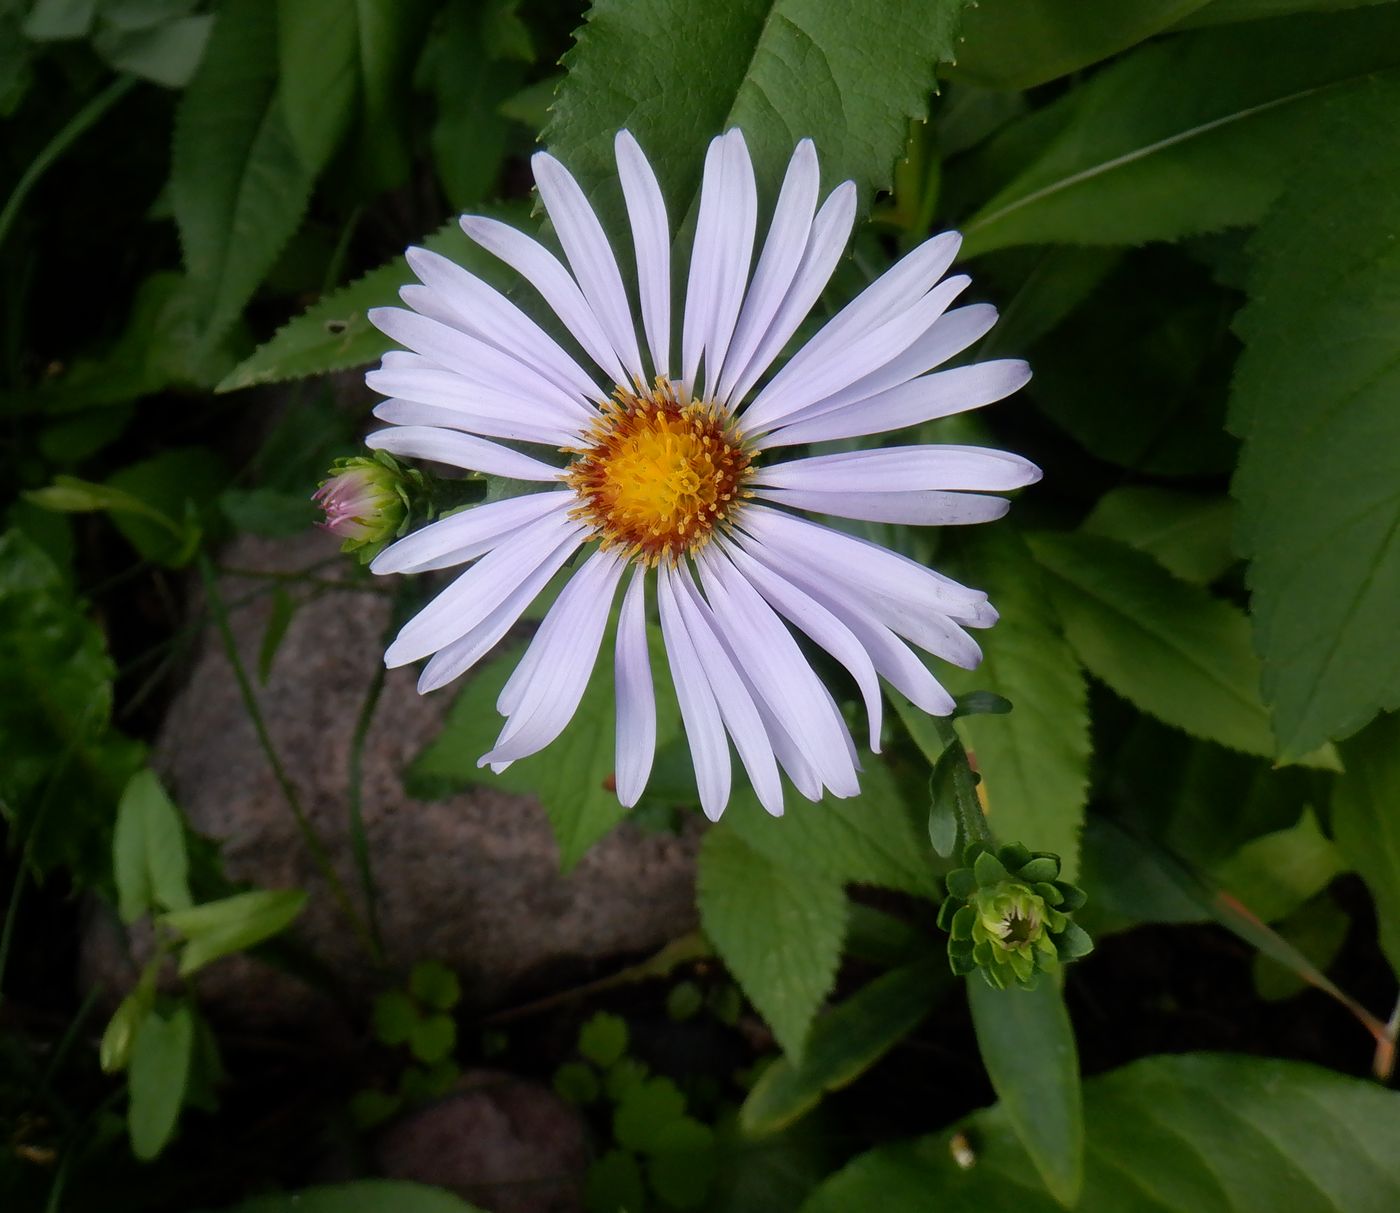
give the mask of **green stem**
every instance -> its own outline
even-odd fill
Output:
[[[382,958],[382,945],[377,912],[377,897],[362,810],[363,758],[365,742],[385,681],[385,666],[377,660],[375,673],[360,710],[350,744],[348,782],[349,836],[367,913],[370,933]],[[391,618],[391,629],[396,621]]]
[[[208,601],[228,659],[233,670],[245,708],[254,727],[259,743],[292,814],[307,850],[339,908],[362,945],[375,963],[383,962],[380,950],[353,903],[333,864],[328,851],[313,827],[273,744],[245,667],[238,652],[212,565],[206,553],[200,551],[198,562]]]
[[[0,215],[0,246],[4,242],[28,194],[47,171],[80,136],[93,125],[137,83],[136,77],[123,75],[117,78],[79,110],[38,153],[11,192]]]

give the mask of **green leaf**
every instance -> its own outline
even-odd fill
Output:
[[[1303,12],[1328,12],[1388,2],[1390,0],[1212,0],[1180,23],[1179,28],[1197,27],[1263,19]]]
[[[1086,1178],[1076,1213],[1207,1210],[1222,1213],[1375,1213],[1400,1206],[1400,1092],[1301,1063],[1225,1055],[1198,1054],[1144,1059],[1084,1084]],[[1056,1213],[1060,1206],[1039,1186],[1004,1106],[973,1114],[961,1127],[975,1153],[975,1165],[964,1171],[951,1156],[947,1132],[866,1153],[826,1182],[802,1208],[802,1213],[845,1213],[853,1209],[878,1208],[883,1213]]]
[[[590,1165],[586,1179],[584,1204],[589,1213],[617,1213],[621,1210],[641,1210],[645,1208],[646,1191],[639,1163],[631,1152],[614,1148],[606,1152]]]
[[[144,747],[110,728],[114,669],[101,628],[91,621],[53,561],[24,533],[12,529],[0,536],[0,755],[0,813],[7,821],[10,838],[25,845],[28,861],[40,874],[62,864],[82,883],[107,888],[112,872],[111,835],[115,806],[131,775],[144,764]]]
[[[684,218],[699,187],[706,140],[734,126],[741,126],[758,172],[761,196],[772,198],[796,141],[805,135],[815,139],[827,185],[854,178],[867,206],[873,191],[890,187],[893,165],[905,149],[910,120],[925,117],[936,64],[951,58],[963,0],[935,0],[913,7],[899,0],[877,0],[857,6],[814,0],[731,0],[722,4],[677,5],[671,0],[597,0],[563,63],[569,69],[557,96],[543,141],[580,179],[611,232],[626,231],[620,193],[598,187],[616,178],[612,144],[618,128],[630,128],[647,154],[660,181],[674,228]]]
[[[1272,755],[1273,747],[1268,717],[1257,696],[1258,663],[1249,646],[1248,623],[1242,612],[1199,588],[1176,579],[1151,558],[1113,541],[1084,534],[1038,533],[1027,537],[1036,559],[1047,574],[1046,582],[1070,644],[1089,671],[1144,711],[1193,735],[1253,754]]]
[[[952,981],[942,957],[916,961],[879,977],[816,1021],[800,1064],[781,1056],[766,1068],[741,1106],[739,1122],[744,1134],[763,1138],[787,1128],[817,1105],[824,1095],[841,1089],[855,1081],[919,1024]]]
[[[129,1104],[128,1109],[128,1128],[133,1151],[139,1159],[150,1160],[160,1153],[173,1134],[185,1096],[194,1042],[194,1019],[189,1005],[181,1004],[168,1017],[154,1011],[143,1020],[133,1042],[128,1069]]]
[[[679,1209],[696,1209],[704,1204],[713,1183],[716,1159],[715,1131],[708,1125],[689,1117],[684,1117],[668,1124],[659,1135],[647,1164],[647,1174],[651,1187],[667,1206]]]
[[[1219,884],[1265,922],[1271,922],[1289,915],[1329,885],[1346,867],[1334,844],[1321,833],[1315,813],[1309,808],[1298,823],[1287,829],[1264,835],[1248,842],[1212,873]]]
[[[187,939],[179,967],[181,976],[187,976],[214,960],[252,947],[279,933],[293,922],[306,902],[307,894],[301,890],[255,890],[160,916],[160,923],[176,931]]]
[[[383,1180],[360,1180],[352,1182],[308,1188],[293,1192],[255,1198],[225,1209],[221,1213],[389,1213],[481,1213],[480,1209],[441,1189],[410,1182]]]
[[[956,65],[947,72],[952,79],[998,89],[1026,89],[1063,76],[1131,47],[1163,29],[1169,28],[1204,5],[1207,0],[1136,0],[1128,5],[1119,0],[1077,0],[1071,7],[1062,0],[981,0],[966,13]]]
[[[168,88],[179,89],[187,85],[201,61],[212,30],[213,18],[211,14],[197,14],[138,29],[124,29],[103,20],[93,40],[93,50],[116,71],[128,72]]]
[[[1178,578],[1199,586],[1214,582],[1236,562],[1230,543],[1235,507],[1230,498],[1148,486],[1126,486],[1106,492],[1082,525],[1082,531],[1123,542],[1149,555]]]
[[[270,613],[259,647],[257,663],[257,677],[260,685],[266,685],[278,650],[299,604],[294,598],[279,587],[273,592]]]
[[[409,978],[409,991],[419,1002],[436,1009],[446,1011],[457,1005],[461,997],[461,985],[456,973],[440,962],[431,960],[417,963],[413,966]]]
[[[375,0],[276,0],[276,31],[280,104],[288,133],[306,169],[313,174],[329,159],[353,119],[360,78],[360,9],[375,4]]]
[[[1275,927],[1280,937],[1303,955],[1321,971],[1326,972],[1339,955],[1351,928],[1352,918],[1325,892],[1303,905]],[[1307,983],[1290,969],[1263,953],[1256,953],[1252,961],[1251,970],[1256,993],[1264,1000],[1274,1002],[1291,998],[1307,989]]]
[[[411,1026],[407,1043],[413,1056],[420,1061],[426,1063],[438,1062],[449,1058],[456,1045],[457,1035],[455,1023],[447,1014],[438,1013],[419,1020]]]
[[[1381,946],[1393,970],[1400,974],[1400,715],[1380,718],[1342,747],[1345,774],[1335,783],[1331,807],[1331,821],[1338,848],[1365,881],[1376,906]]]
[[[417,1006],[405,992],[400,990],[392,990],[382,993],[375,999],[372,1010],[372,1021],[375,1035],[382,1043],[392,1046],[406,1044],[420,1018]]]
[[[615,711],[612,681],[612,628],[601,646],[599,662],[571,723],[545,751],[515,763],[499,776],[476,767],[478,757],[492,749],[502,724],[494,703],[521,656],[520,649],[510,650],[475,669],[453,705],[439,735],[415,760],[406,777],[410,793],[436,795],[483,783],[537,796],[549,816],[559,846],[561,867],[566,871],[626,816],[613,788]],[[657,699],[657,749],[679,733],[679,714],[668,679],[657,678],[654,687]],[[660,629],[649,627],[653,671],[663,668]]]
[[[429,136],[435,165],[450,206],[458,210],[473,207],[493,194],[508,147],[510,123],[499,107],[520,91],[525,75],[518,40],[509,59],[488,35],[499,29],[508,37],[512,36],[511,17],[528,42],[528,32],[504,3],[482,4],[457,3],[447,7],[436,35],[425,50],[419,76],[428,80],[436,102],[436,121]]]
[[[761,1011],[785,1053],[800,1060],[813,1017],[833,985],[844,933],[846,908],[840,881],[782,863],[756,850],[738,831],[721,827],[709,830],[702,845],[698,881],[698,902],[702,927],[751,1002]]]
[[[750,790],[737,788],[726,811],[722,829],[733,831],[756,851],[782,867],[798,869],[842,883],[873,884],[931,898],[939,893],[922,807],[907,802],[885,763],[865,754],[859,796],[845,799],[826,798],[815,804],[799,800],[782,819],[765,813]]]
[[[614,1137],[622,1147],[648,1153],[657,1147],[667,1127],[684,1118],[685,1100],[677,1085],[668,1078],[653,1077],[629,1087],[619,1102],[613,1118]]]
[[[23,32],[26,37],[35,41],[66,40],[81,38],[86,35],[91,27],[99,0],[37,0],[24,21]]]
[[[955,725],[973,755],[981,780],[980,792],[990,828],[1001,842],[1020,842],[1033,849],[1060,855],[1062,880],[1074,882],[1087,793],[1090,746],[1087,692],[1079,665],[1061,633],[1060,624],[1029,550],[1016,531],[1004,526],[960,531],[953,549],[961,577],[987,591],[1001,615],[998,625],[980,636],[985,659],[975,672],[944,668],[938,674],[954,695],[981,687],[1006,697],[1015,706],[1007,716],[962,716]]]
[[[364,365],[379,359],[391,343],[368,322],[367,313],[371,308],[398,304],[398,289],[415,279],[403,257],[398,257],[354,282],[328,294],[301,315],[292,320],[225,377],[215,390],[223,392]],[[423,240],[422,244],[498,285],[503,281],[500,263],[471,243],[454,219]],[[519,218],[519,208],[483,207],[481,213],[500,218]]]
[[[963,226],[965,256],[1015,244],[1056,242],[1114,244],[1163,240],[1258,221],[1293,171],[1299,150],[1313,133],[1325,100],[1368,73],[1400,65],[1400,10],[1388,6],[1323,17],[1306,16],[1184,35],[1139,49],[1051,104],[1060,117],[1058,134]]]
[[[118,807],[113,841],[114,869],[121,919],[128,924],[155,907],[170,910],[186,909],[192,904],[188,883],[188,862],[181,816],[165,792],[154,772],[148,769],[137,773],[128,783]]]
[[[578,1049],[580,1054],[605,1070],[622,1058],[626,1051],[628,1042],[628,1028],[625,1020],[612,1013],[598,1012],[582,1025],[579,1032]]]
[[[206,344],[214,344],[234,323],[302,219],[317,167],[304,165],[288,131],[279,99],[276,60],[267,52],[277,37],[275,8],[263,0],[229,0],[219,10],[205,56],[177,108],[170,189],[187,271],[199,294],[201,328]]]
[[[1074,1034],[1060,989],[1054,978],[1041,980],[1033,990],[994,989],[976,973],[965,983],[982,1061],[1000,1100],[998,1107],[1014,1129],[1044,1183],[1061,1205],[1073,1208],[1083,1185],[1084,1126],[1077,1051]]]
[[[1250,284],[1251,301],[1237,322],[1246,346],[1235,378],[1230,423],[1245,445],[1231,491],[1241,506],[1237,542],[1249,558],[1255,645],[1263,660],[1263,697],[1272,706],[1280,753],[1288,759],[1357,730],[1379,711],[1400,707],[1400,644],[1396,643],[1396,605],[1400,600],[1400,510],[1395,453],[1400,443],[1400,417],[1394,405],[1400,389],[1400,259],[1400,128],[1393,120],[1400,102],[1400,79],[1393,75],[1337,100],[1316,150],[1249,245],[1256,261]]]
[[[109,477],[105,486],[140,502],[144,510],[116,510],[111,516],[115,526],[142,556],[169,567],[181,567],[190,561],[199,542],[202,529],[229,474],[221,458],[207,447],[172,448],[121,469]]]

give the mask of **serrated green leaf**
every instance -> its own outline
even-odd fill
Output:
[[[188,884],[188,862],[181,816],[165,792],[154,772],[148,769],[137,773],[128,783],[118,806],[113,845],[114,871],[121,919],[127,924],[156,907],[168,910],[186,909],[192,904]]]
[[[725,814],[724,829],[734,831],[751,847],[779,864],[838,881],[872,884],[932,898],[939,894],[921,805],[907,803],[886,764],[868,755],[864,756],[860,795],[845,799],[826,798],[815,804],[800,800],[780,819],[766,814],[748,788],[736,789]]]
[[[954,553],[962,579],[987,591],[1002,617],[996,627],[979,637],[985,658],[977,670],[940,669],[945,686],[955,694],[982,688],[1007,697],[1014,707],[1006,716],[969,716],[958,719],[956,726],[974,757],[989,826],[998,839],[1056,853],[1062,860],[1061,878],[1074,882],[1087,793],[1090,743],[1086,686],[1076,658],[1061,633],[1060,622],[1042,584],[1031,553],[1016,532],[1007,527],[973,528],[957,535]]]
[[[133,1152],[139,1159],[150,1160],[160,1153],[173,1134],[185,1096],[194,1042],[194,1018],[189,1005],[181,1004],[168,1017],[154,1012],[144,1018],[135,1036],[128,1066],[128,1129]]]
[[[1128,48],[1173,25],[1202,7],[1208,0],[1135,0],[1127,5],[1120,0],[1079,0],[1071,6],[1060,0],[981,0],[966,13],[957,61],[946,73],[953,79],[996,89],[1027,89],[1068,74]]]
[[[1390,715],[1376,721],[1341,748],[1346,771],[1334,786],[1331,809],[1331,822],[1338,848],[1365,881],[1376,905],[1381,945],[1393,970],[1400,974],[1400,716]]]
[[[818,1104],[825,1094],[846,1087],[877,1062],[926,1016],[939,996],[952,982],[942,957],[917,961],[882,975],[816,1021],[800,1064],[781,1056],[766,1068],[741,1106],[739,1123],[746,1136],[765,1137],[787,1128]]]
[[[1258,221],[1292,173],[1300,147],[1314,133],[1324,101],[1367,74],[1400,65],[1400,10],[1388,6],[1328,16],[1306,16],[1187,34],[1137,50],[1051,104],[1061,112],[1057,132],[1031,164],[1016,164],[1014,177],[964,224],[964,256],[1023,243],[1129,244],[1168,239]]]
[[[1380,1213],[1400,1205],[1400,1094],[1372,1083],[1300,1063],[1226,1055],[1198,1054],[1145,1059],[1084,1083],[1086,1154],[1084,1189],[1076,1213],[1207,1210],[1220,1213]],[[1039,1185],[1005,1108],[999,1106],[973,1115],[959,1125],[973,1151],[974,1165],[963,1170],[950,1152],[948,1132],[873,1150],[827,1181],[802,1208],[802,1213],[843,1213],[874,1207],[889,1213],[1058,1213],[1060,1206]]]
[[[1268,716],[1258,697],[1258,662],[1250,648],[1247,619],[1237,608],[1175,578],[1149,557],[1114,541],[1084,534],[1038,533],[1027,537],[1036,559],[1047,574],[1046,582],[1071,647],[1089,671],[1144,711],[1192,735],[1252,754],[1271,756],[1274,746]]]
[[[187,939],[178,968],[182,976],[187,976],[212,961],[255,946],[282,931],[294,921],[306,902],[307,894],[301,890],[256,890],[162,915],[159,921]]]
[[[1235,379],[1229,424],[1245,441],[1232,492],[1241,507],[1236,541],[1248,557],[1255,649],[1261,654],[1263,698],[1272,706],[1281,755],[1292,759],[1329,739],[1351,735],[1379,711],[1400,707],[1400,517],[1399,414],[1394,404],[1400,389],[1400,168],[1400,75],[1392,74],[1335,103],[1316,151],[1250,243],[1255,259],[1248,306],[1237,321],[1246,345]]]
[[[389,1213],[481,1213],[480,1209],[441,1189],[411,1182],[383,1180],[360,1180],[347,1183],[313,1187],[276,1195],[258,1197],[226,1209],[222,1213]]]
[[[380,358],[391,343],[368,322],[367,313],[371,308],[397,304],[399,288],[415,279],[404,258],[399,257],[328,295],[283,327],[227,375],[215,390],[221,393],[264,383],[276,382],[368,364]],[[483,278],[501,280],[501,264],[467,239],[455,219],[422,240],[422,245],[462,265]],[[481,212],[499,218],[519,218],[520,208],[484,207]]]
[[[799,1060],[814,1016],[833,984],[844,936],[846,905],[840,882],[805,869],[788,866],[756,850],[738,831],[722,827],[709,830],[702,845],[698,881],[698,903],[702,927],[744,992],[763,1015],[786,1054]]]
[[[276,59],[266,51],[276,42],[276,9],[264,0],[232,0],[220,7],[204,58],[178,106],[172,155],[171,198],[189,276],[198,292],[204,343],[213,345],[237,319],[303,217],[317,167],[304,164],[287,129],[279,98]]]
[[[964,0],[935,0],[913,8],[899,0],[879,0],[858,6],[831,4],[823,0],[730,0],[725,4],[677,5],[670,0],[598,0],[564,60],[568,72],[556,98],[543,142],[578,175],[611,232],[626,231],[621,194],[599,186],[616,178],[612,139],[623,126],[635,134],[658,174],[674,228],[684,218],[699,185],[706,140],[735,125],[742,127],[758,173],[761,195],[772,199],[795,142],[805,135],[815,139],[827,187],[849,177],[856,181],[866,206],[874,190],[890,187],[894,162],[905,150],[909,120],[926,116],[937,64],[950,58]]]
[[[982,1061],[1000,1100],[998,1108],[1009,1121],[1043,1181],[1059,1203],[1067,1208],[1074,1208],[1083,1184],[1084,1125],[1076,1041],[1060,989],[1054,978],[1042,978],[1033,990],[994,989],[976,973],[965,983]]]
[[[1148,486],[1126,486],[1106,492],[1081,526],[1083,531],[1119,541],[1148,554],[1178,578],[1201,586],[1215,581],[1236,562],[1230,542],[1236,508],[1230,498]]]
[[[613,788],[615,714],[612,669],[613,635],[611,627],[600,649],[600,659],[572,721],[545,751],[515,763],[499,776],[477,767],[477,758],[491,750],[502,725],[494,704],[521,655],[520,649],[509,650],[475,670],[457,697],[437,738],[414,761],[405,777],[411,792],[436,795],[483,783],[537,796],[548,814],[559,846],[561,867],[569,869],[626,815]],[[655,676],[658,750],[679,733],[679,713],[668,679]],[[664,668],[660,630],[651,626],[649,633],[654,676]]]

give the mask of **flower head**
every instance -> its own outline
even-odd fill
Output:
[[[670,225],[660,185],[635,138],[621,131],[614,146],[637,266],[634,306],[606,233],[573,176],[547,152],[534,156],[535,179],[565,259],[498,220],[463,216],[466,234],[517,272],[552,311],[570,340],[566,349],[509,299],[460,266],[421,248],[407,254],[419,282],[401,291],[407,309],[377,309],[371,320],[406,350],[389,352],[367,382],[387,398],[374,411],[391,426],[368,436],[373,448],[539,485],[541,489],[458,512],[399,540],[372,562],[380,574],[470,566],[403,629],[385,656],[391,666],[428,658],[418,688],[439,688],[478,662],[581,547],[588,552],[548,613],[497,703],[507,722],[484,763],[497,770],[548,745],[569,722],[590,679],[623,577],[628,579],[616,625],[617,790],[624,805],[637,802],[651,770],[657,725],[645,621],[653,598],[706,813],[717,817],[730,796],[732,742],[763,805],[782,812],[781,770],[808,799],[858,793],[856,750],[842,713],[798,646],[794,630],[825,650],[850,673],[868,709],[871,748],[879,749],[881,676],[929,713],[948,714],[954,704],[914,648],[969,668],[981,658],[970,632],[997,619],[986,597],[883,547],[794,513],[923,525],[965,524],[1001,517],[1009,503],[995,494],[1033,483],[1040,472],[1020,456],[980,448],[917,443],[876,447],[863,440],[1000,400],[1029,378],[1024,362],[1005,360],[934,371],[985,335],[996,317],[988,305],[951,306],[970,280],[944,276],[959,247],[956,233],[933,237],[884,273],[783,363],[780,355],[816,303],[843,252],[855,218],[856,188],[846,181],[821,200],[817,154],[809,139],[797,145],[756,258],[759,198],[744,137],[734,129],[709,145],[674,357]],[[806,447],[835,440],[847,449],[807,456]]]
[[[324,518],[316,525],[344,540],[342,551],[367,551],[371,556],[390,540],[402,534],[410,517],[414,487],[423,481],[421,474],[404,468],[390,455],[381,451],[371,458],[359,457],[337,459],[312,497],[324,512]]]
[[[1031,852],[1016,843],[994,850],[985,843],[972,843],[964,854],[965,867],[950,872],[946,879],[948,894],[940,910],[939,925],[949,932],[949,957],[954,973],[965,974],[978,969],[991,986],[1033,988],[1041,972],[1054,970],[1061,964],[1085,955],[1093,948],[1087,934],[1067,917],[1085,901],[1083,891],[1059,879],[1060,859],[1049,852]]]

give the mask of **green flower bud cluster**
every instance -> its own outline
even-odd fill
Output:
[[[952,970],[959,975],[978,970],[993,988],[1034,988],[1040,974],[1089,953],[1093,945],[1088,934],[1067,916],[1085,903],[1084,892],[1059,878],[1060,858],[1052,853],[1031,851],[1017,843],[994,848],[984,842],[974,842],[964,851],[964,866],[949,873],[946,879],[948,894],[939,912],[938,925],[949,933],[949,957]]]

